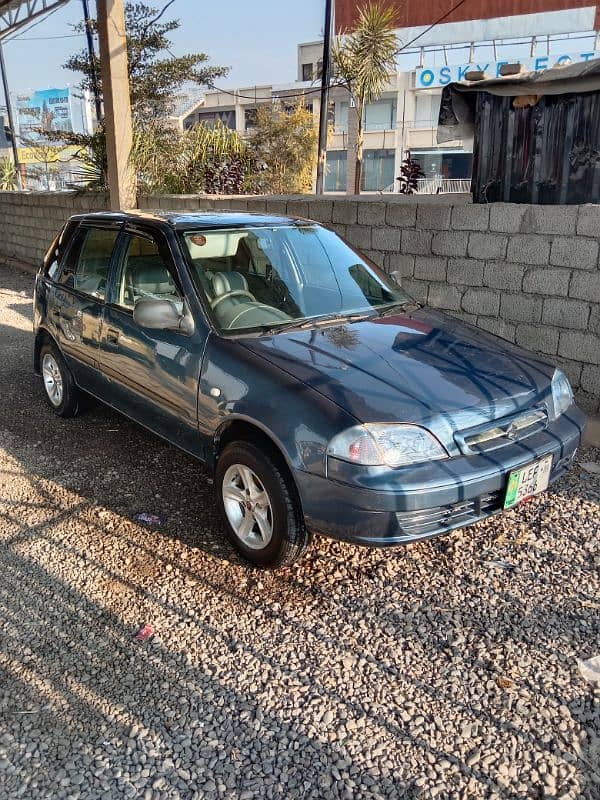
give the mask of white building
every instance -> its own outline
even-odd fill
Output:
[[[437,146],[437,124],[443,85],[464,77],[471,63],[473,70],[480,66],[486,74],[495,75],[502,64],[519,61],[529,69],[541,69],[569,60],[585,60],[598,54],[593,52],[595,43],[561,37],[545,43],[547,50],[534,56],[531,41],[497,42],[456,46],[452,48],[412,49],[412,64],[420,62],[419,67],[397,72],[378,101],[368,105],[365,112],[362,187],[365,192],[397,191],[401,164],[408,154],[420,164],[425,176],[420,182],[419,191],[469,191],[472,162],[472,141],[454,141]],[[292,84],[254,86],[226,91],[210,91],[176,120],[182,130],[198,123],[213,125],[218,120],[243,135],[252,129],[256,106],[278,99],[291,104],[300,96],[317,117],[319,106],[322,40],[298,45],[297,80]],[[333,132],[328,144],[325,190],[329,192],[346,192],[348,185],[348,125],[351,112],[348,93],[344,87],[333,87],[330,92],[329,120]],[[402,61],[410,61],[411,54],[407,52]]]

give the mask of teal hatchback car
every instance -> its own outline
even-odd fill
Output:
[[[400,545],[445,533],[507,509],[544,490],[571,467],[585,423],[564,373],[537,357],[473,327],[414,302],[394,280],[332,232],[310,220],[236,213],[100,213],[73,216],[52,244],[37,277],[35,292],[35,370],[42,378],[48,404],[59,417],[76,414],[82,394],[90,394],[204,462],[211,471],[227,535],[247,561],[263,567],[290,564],[306,549],[313,532],[370,546]]]

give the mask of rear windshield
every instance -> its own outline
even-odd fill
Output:
[[[283,226],[187,231],[181,235],[192,266],[192,274],[198,288],[205,295],[219,329],[224,332],[235,332],[282,326],[330,317],[336,318],[363,314],[375,316],[380,311],[411,300],[395,281],[367,259],[358,253],[334,233],[317,225]]]

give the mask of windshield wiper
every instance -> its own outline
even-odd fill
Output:
[[[257,330],[264,333],[275,333],[293,328],[300,330],[313,328],[317,328],[323,325],[339,322],[339,323],[354,322],[374,318],[378,315],[372,312],[361,312],[346,314],[325,315],[301,320],[292,320],[284,322],[280,324],[268,324],[257,326]]]
[[[413,300],[407,300],[402,302],[396,303],[381,310],[378,315],[379,317],[383,317],[392,315],[406,309],[411,306],[416,310],[421,307],[420,304]]]

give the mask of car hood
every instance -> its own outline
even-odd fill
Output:
[[[421,308],[414,312],[313,329],[285,331],[271,336],[238,340],[247,348],[278,366],[339,405],[361,422],[401,422],[421,424],[436,432],[445,441],[455,432],[520,411],[548,397],[553,368],[517,347],[474,327],[430,309]]]

